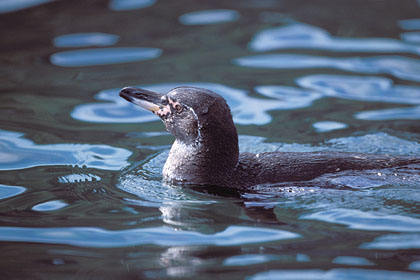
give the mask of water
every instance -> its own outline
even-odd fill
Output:
[[[420,82],[420,1],[306,1],[248,0],[236,1],[98,0],[94,1],[0,0],[1,57],[0,136],[0,210],[1,278],[8,279],[99,279],[154,279],[158,278],[205,279],[223,278],[242,279],[420,279],[420,179],[419,166],[327,174],[306,183],[290,182],[278,187],[262,186],[254,192],[237,193],[215,188],[182,187],[162,183],[161,170],[173,139],[154,115],[130,104],[117,96],[120,87],[136,85],[163,93],[178,85],[191,85],[209,88],[224,96],[231,108],[240,136],[240,150],[258,153],[268,151],[342,151],[420,156]]]

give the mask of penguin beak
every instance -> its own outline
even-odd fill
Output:
[[[154,92],[143,89],[132,87],[125,87],[120,91],[119,96],[125,99],[130,102],[142,107],[150,111],[155,112],[161,109],[162,103],[161,105],[162,99],[162,95]]]

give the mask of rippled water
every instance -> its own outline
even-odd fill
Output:
[[[275,187],[261,187],[252,192],[232,192],[217,188],[176,186],[162,183],[161,170],[173,140],[156,117],[118,97],[118,90],[124,86],[135,85],[163,93],[178,85],[190,85],[208,88],[222,95],[229,104],[240,135],[240,150],[257,153],[271,151],[340,151],[420,156],[420,1],[303,1],[253,0],[231,1],[102,0],[92,1],[4,0],[0,2],[1,55],[0,136],[0,209],[1,279],[147,279],[152,278],[215,279],[420,279],[420,166],[326,174],[306,183],[292,182]]]

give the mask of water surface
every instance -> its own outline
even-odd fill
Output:
[[[234,192],[214,187],[176,186],[162,182],[161,171],[173,139],[156,116],[117,97],[123,86],[137,86],[163,93],[179,85],[206,87],[222,95],[230,106],[238,132],[241,152],[289,151],[294,152],[335,151],[420,156],[420,23],[420,1],[395,1],[291,1],[264,0],[224,1],[109,0],[87,1],[21,1],[0,1],[1,56],[0,135],[0,209],[1,279],[171,279],[420,279],[420,174],[418,165],[356,172],[346,171],[323,175],[309,182],[289,182],[275,186],[261,186],[250,192]]]

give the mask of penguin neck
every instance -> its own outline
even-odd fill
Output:
[[[232,175],[238,162],[239,153],[237,133],[232,121],[231,126],[226,128],[221,126],[201,128],[196,141],[188,143],[176,139],[172,146],[167,160],[164,166],[163,173],[164,179],[173,182],[180,182],[196,184],[213,184],[217,185],[223,183],[228,177]]]

